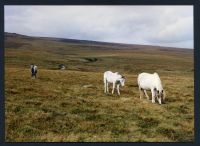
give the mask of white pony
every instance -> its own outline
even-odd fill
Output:
[[[144,92],[144,93],[148,100],[149,98],[149,97],[146,91],[147,90],[151,90],[152,96],[152,103],[155,103],[155,97],[156,97],[160,105],[161,104],[163,103],[161,102],[165,100],[165,93],[163,89],[161,81],[158,74],[156,73],[152,74],[146,73],[142,73],[138,75],[138,83],[140,95],[140,99],[141,99],[143,94],[142,91]]]
[[[125,82],[125,77],[121,75],[117,72],[114,73],[110,71],[106,71],[105,73],[104,71],[104,93],[108,93],[107,92],[109,93],[109,89],[108,87],[109,83],[113,83],[112,95],[114,93],[115,85],[117,85],[117,91],[119,96],[120,94],[119,88],[120,84],[122,86],[124,86]]]

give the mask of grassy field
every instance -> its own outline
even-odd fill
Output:
[[[66,42],[58,39],[25,37],[11,34],[5,37],[5,140],[8,142],[99,142],[188,142],[194,140],[194,105],[193,50],[136,45],[131,45],[109,44],[104,43],[100,44],[84,42]],[[157,72],[160,76],[167,95],[165,104],[153,104],[145,98],[140,101],[137,83],[137,75],[142,72]],[[103,89],[103,72],[108,70],[117,71],[126,77],[125,87],[121,88],[121,95],[104,94]],[[31,63],[38,65],[39,70],[37,79],[31,79],[30,68]],[[58,64],[66,64],[67,70],[58,70]]]

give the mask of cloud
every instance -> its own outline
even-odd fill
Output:
[[[178,19],[173,23],[169,24],[159,28],[157,31],[158,32],[157,34],[153,34],[147,38],[151,42],[172,43],[181,42],[189,40],[193,40],[193,33],[191,33],[191,26],[193,25],[193,21],[192,18],[188,17],[186,18],[182,18]]]
[[[100,41],[124,43],[136,44],[159,45],[177,47],[185,47],[186,43],[188,48],[193,48],[193,6],[5,6],[5,31],[19,33],[27,35],[56,37],[80,39]]]

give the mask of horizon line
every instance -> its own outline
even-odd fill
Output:
[[[102,43],[114,44],[127,45],[131,45],[146,46],[151,46],[160,47],[171,48],[184,49],[188,49],[192,50],[190,49],[194,50],[194,48],[175,47],[167,46],[154,45],[148,44],[133,44],[127,43],[109,42],[99,41],[83,39],[69,38],[58,37],[48,36],[43,36],[33,35],[29,35],[13,32],[8,32],[4,31],[4,35],[6,33],[10,33],[19,35],[23,35],[29,37],[35,37],[44,38],[48,38],[63,39],[67,39],[71,40],[84,41]]]

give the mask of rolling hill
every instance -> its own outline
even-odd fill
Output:
[[[14,33],[5,33],[5,119],[5,138],[6,142],[86,142],[190,142],[194,140],[194,79],[193,50],[167,47],[142,45],[112,43],[60,38],[40,37],[27,36]],[[139,93],[137,83],[137,75],[142,72],[156,72],[159,74],[167,94],[166,103],[161,105],[153,104],[144,97],[141,101],[139,98]],[[116,71],[126,76],[125,87],[121,88],[121,95],[103,94],[103,72],[108,70]],[[38,66],[38,78],[31,80],[30,73],[30,64],[33,63]],[[59,64],[65,64],[66,70],[58,70]]]

